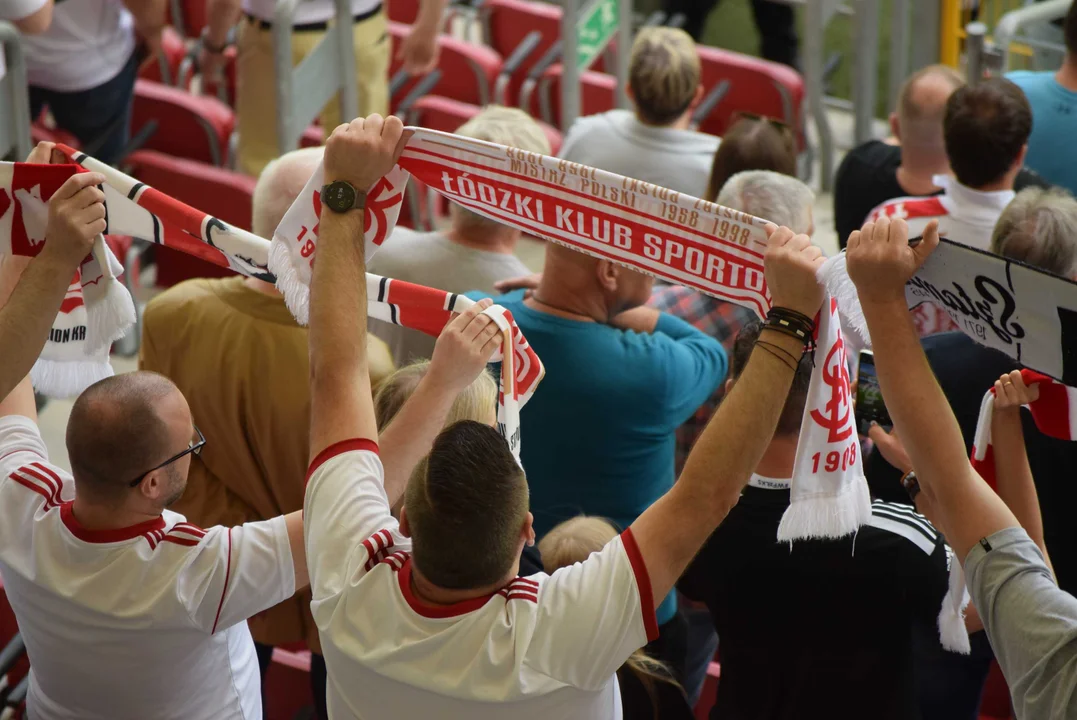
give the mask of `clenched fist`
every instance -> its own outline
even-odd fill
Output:
[[[850,236],[846,252],[848,273],[856,288],[862,303],[905,303],[905,286],[939,244],[938,221],[933,221],[925,228],[921,242],[913,246],[908,245],[908,224],[902,219],[891,219],[883,217],[874,223],[866,223],[861,230],[854,231]]]
[[[75,269],[91,251],[95,237],[106,230],[105,195],[97,186],[105,182],[105,177],[98,173],[87,172],[74,174],[55,192],[48,202],[48,217],[42,254],[55,258]]]
[[[773,306],[793,310],[813,318],[823,303],[824,290],[816,277],[816,272],[824,261],[822,250],[812,244],[808,236],[795,234],[789,228],[768,224],[766,228],[768,240],[764,258],[764,268],[767,284],[771,294]]]
[[[368,191],[377,181],[391,171],[404,147],[403,126],[399,118],[392,116],[383,119],[380,115],[375,114],[365,118],[359,118],[337,127],[327,141],[324,160],[325,182],[346,181],[362,192]]]

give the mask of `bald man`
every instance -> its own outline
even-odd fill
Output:
[[[892,137],[885,141],[871,140],[849,151],[836,172],[834,194],[834,215],[839,244],[844,247],[850,233],[861,227],[870,212],[885,201],[898,197],[939,195],[943,190],[932,182],[932,176],[951,174],[943,134],[943,120],[947,101],[956,89],[965,84],[962,76],[949,66],[933,65],[919,70],[908,78],[901,88],[896,111],[889,118]],[[1023,169],[1019,174],[1015,185],[1017,190],[1030,186],[1048,186],[1036,173]]]
[[[521,453],[530,489],[535,531],[539,537],[564,520],[581,513],[609,517],[624,529],[674,484],[675,432],[717,388],[728,371],[726,354],[718,341],[674,316],[641,306],[649,300],[653,279],[615,263],[598,259],[549,243],[541,282],[528,299],[519,291],[494,299],[510,311],[547,368],[542,390],[529,401],[521,419],[528,431]],[[656,611],[661,637],[649,649],[681,672],[685,665],[684,648],[687,633],[672,593]],[[485,295],[472,292],[474,300]]]

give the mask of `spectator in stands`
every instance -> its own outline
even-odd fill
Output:
[[[984,250],[988,249],[994,227],[1003,210],[1014,197],[1014,182],[1023,165],[1032,123],[1031,109],[1023,93],[1013,82],[999,78],[990,78],[974,86],[962,86],[952,93],[947,101],[943,124],[945,147],[954,178],[936,174],[932,181],[944,190],[940,197],[900,197],[882,203],[870,213],[868,220],[875,221],[882,217],[906,219],[913,236],[919,235],[931,219],[939,219],[940,234],[949,239]]]
[[[542,388],[522,410],[522,422],[529,430],[521,449],[539,538],[561,521],[581,513],[604,516],[626,528],[674,483],[675,430],[706,400],[726,375],[726,356],[718,341],[678,318],[643,305],[651,295],[652,279],[611,261],[600,260],[550,242],[546,250],[544,271],[531,297],[517,291],[494,299],[509,310],[548,370]],[[657,609],[663,637],[648,652],[668,662],[679,680],[684,680],[685,620],[677,613],[674,594]]]
[[[72,473],[52,464],[36,423],[35,403],[28,375],[0,403],[0,571],[32,664],[27,708],[33,717],[178,717],[256,720],[262,713],[254,649],[245,620],[307,585],[301,512],[239,527],[201,529],[168,508],[183,494],[191,458],[206,444],[180,391],[168,379],[153,373],[131,373],[96,382],[76,399],[67,426],[66,444]],[[104,193],[90,184],[105,180],[87,172],[73,177],[50,199],[45,246],[19,279],[11,257],[0,267],[0,299],[18,282],[13,297],[39,296],[23,326],[38,334],[4,339],[5,351],[23,343],[41,348],[56,310],[37,267],[61,272],[56,258],[83,258],[105,219]],[[29,363],[3,370],[28,372]]]
[[[452,223],[446,230],[424,233],[398,227],[368,265],[370,271],[384,276],[458,293],[476,289],[489,293],[493,292],[495,282],[528,274],[530,270],[514,254],[521,232],[454,204],[450,208]],[[491,106],[459,128],[457,134],[542,154],[550,154],[549,142],[543,130],[532,118],[519,109]],[[420,332],[382,321],[372,321],[369,329],[389,344],[394,358],[400,365],[430,357],[435,340]]]
[[[1058,72],[1014,71],[1006,76],[1023,90],[1032,108],[1033,124],[1026,163],[1051,183],[1064,187],[1072,193],[1077,193],[1077,152],[1074,148],[1071,133],[1077,108],[1077,2],[1069,8],[1064,25],[1066,55]]]
[[[578,119],[569,130],[560,153],[562,158],[697,197],[704,192],[711,162],[720,138],[690,130],[692,113],[703,97],[700,60],[693,40],[682,30],[664,27],[645,27],[638,32],[632,48],[629,70],[628,92],[635,111],[617,109]]]
[[[843,248],[851,232],[859,228],[878,205],[895,198],[939,196],[944,190],[934,182],[935,176],[950,174],[943,125],[947,102],[956,89],[965,85],[962,76],[948,66],[934,65],[919,70],[908,78],[900,89],[897,110],[889,116],[892,138],[885,140],[870,140],[850,151],[841,162],[835,178],[834,197],[834,215],[839,245]],[[1015,189],[1047,184],[1034,173],[1022,168],[1015,182]]]
[[[136,51],[136,35],[142,38],[150,52],[156,52],[165,23],[166,0],[82,0],[57,3],[53,9],[51,0],[16,0],[15,12],[29,11],[18,26],[26,34],[23,39],[30,93],[31,117],[37,118],[46,106],[59,128],[75,136],[86,153],[106,163],[114,163],[120,160],[128,140],[139,55]],[[6,1],[1,17],[9,17]]]
[[[394,718],[429,717],[481,719],[503,717],[508,701],[516,718],[618,718],[614,671],[659,630],[652,611],[735,500],[770,438],[795,369],[778,355],[754,354],[677,483],[600,553],[550,576],[516,579],[519,550],[534,538],[526,478],[500,434],[480,423],[459,422],[435,436],[445,417],[419,416],[424,427],[410,426],[413,438],[425,437],[430,456],[413,473],[398,526],[388,509],[403,488],[383,486],[374,415],[364,372],[365,288],[363,257],[352,239],[362,232],[363,212],[336,213],[327,206],[322,209],[318,253],[311,286],[311,465],[305,503],[306,545],[314,579],[312,607],[330,668],[329,703],[337,717]],[[336,129],[327,146],[324,178],[365,191],[390,169],[403,144],[400,120],[373,116]],[[807,238],[771,225],[766,256],[767,281],[775,305],[814,317],[823,299],[815,274],[823,259]],[[649,405],[654,388],[639,382],[635,397],[602,398],[605,413],[593,413],[572,397],[577,415],[586,410],[590,426],[564,413],[560,430],[567,472],[590,486],[594,463],[573,451],[581,446],[622,466],[609,437],[635,405]],[[586,297],[604,322],[626,305],[623,285],[647,286],[613,269],[557,260],[548,276],[560,283],[589,271],[606,284]],[[695,353],[700,364],[725,366],[717,343],[701,337],[695,350],[656,335],[650,339],[624,334],[617,343],[666,349],[666,357]],[[596,383],[618,367],[618,358],[602,352],[572,366],[554,366],[555,358],[545,355],[548,383],[564,375],[581,375]],[[493,351],[489,345],[457,366],[451,382],[460,389],[473,380]],[[766,338],[798,358],[804,350],[802,341],[768,328]],[[569,321],[546,313],[548,325],[571,332],[594,318]],[[680,377],[671,371],[663,394],[672,396]],[[546,425],[524,418],[524,426],[540,432]],[[539,444],[530,429],[523,448]],[[553,388],[545,385],[527,407]],[[616,492],[628,489],[624,472]],[[693,371],[696,384],[710,384]]]
[[[924,630],[934,634],[948,580],[947,548],[942,537],[928,521],[905,506],[881,502],[872,504],[872,519],[855,534],[839,540],[800,541],[793,545],[776,541],[778,526],[790,502],[790,482],[812,369],[810,357],[802,357],[773,438],[740,499],[677,584],[683,593],[708,605],[720,640],[722,671],[712,718],[775,718],[798,717],[859,718],[920,718],[914,691],[913,635]],[[759,336],[760,323],[746,325],[737,336],[732,356],[732,377],[725,385],[734,389]],[[842,692],[835,692],[834,683],[842,678]],[[779,669],[774,666],[775,657],[783,658]]]
[[[742,116],[728,130],[715,154],[706,191],[702,197],[711,202],[717,202],[718,195],[729,178],[741,172],[749,170],[767,170],[795,177],[797,173],[797,156],[795,136],[789,127],[768,118]]]
[[[642,650],[636,650],[616,672],[621,698],[624,720],[693,720],[694,716],[684,691],[663,664],[646,655]],[[601,552],[606,545],[618,537],[618,530],[608,521],[602,518],[586,516],[577,516],[558,525],[549,532],[539,544],[545,571],[550,576],[560,569],[586,561],[592,554]]]
[[[849,275],[856,286],[873,343],[877,371],[885,402],[916,471],[918,490],[928,497],[940,524],[958,559],[964,563],[966,584],[1009,685],[1017,717],[1069,717],[1077,708],[1074,631],[1077,626],[1077,599],[1056,585],[1041,553],[1013,513],[970,466],[958,424],[923,354],[906,306],[905,285],[939,243],[935,223],[925,228],[921,244],[909,248],[906,222],[884,218],[852,234],[847,251]]]
[[[810,236],[813,231],[812,209],[815,195],[805,184],[793,177],[768,170],[749,170],[732,176],[723,186],[716,200],[719,205],[744,212]],[[658,288],[648,302],[649,306],[679,318],[722,344],[727,353],[732,350],[733,342],[742,327],[757,317],[754,312],[740,305],[723,301],[689,288],[671,285]],[[721,385],[676,432],[676,471],[680,471],[692,447],[709,421],[724,394],[725,386]],[[720,155],[728,139],[719,150]]]
[[[215,439],[191,464],[186,492],[173,508],[200,526],[237,525],[302,510],[303,476],[308,453],[307,438],[301,430],[309,417],[308,366],[307,329],[298,325],[275,288],[267,282],[238,276],[224,279],[194,279],[178,284],[154,298],[145,309],[139,368],[160,373],[172,380],[183,393],[206,435]],[[309,611],[310,595],[305,591],[249,620],[263,680],[275,646],[306,642],[312,651],[311,682],[320,717],[325,718],[325,666]],[[253,203],[253,232],[268,238],[320,162],[324,150],[313,147],[288,153],[266,167],[255,189]],[[385,344],[370,336],[369,370],[373,387],[392,372],[393,366]]]
[[[761,45],[759,54],[765,59],[795,67],[797,66],[798,44],[793,7],[789,4],[780,0],[752,0],[751,4],[756,26],[760,36]],[[707,18],[721,0],[664,0],[663,8],[669,15],[682,14],[686,17],[684,28],[696,42],[702,41]]]
[[[207,0],[207,27],[202,30],[200,64],[203,76],[220,81],[227,60],[225,56],[233,29],[238,24],[236,113],[239,136],[238,167],[242,172],[257,176],[279,152],[275,119],[281,111],[276,106],[277,73],[274,64],[272,25],[276,6],[275,0]],[[391,45],[383,0],[351,0],[359,116],[388,112],[390,100],[388,87]],[[418,15],[401,50],[405,69],[413,75],[426,74],[437,64],[437,39],[448,0],[418,0]],[[334,0],[305,0],[298,4],[294,17],[291,56],[296,67],[321,42],[335,18]],[[321,125],[327,133],[341,123],[339,104],[334,98],[321,110]]]

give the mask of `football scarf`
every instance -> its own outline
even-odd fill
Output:
[[[242,274],[275,283],[276,279],[266,268],[271,242],[234,227],[163,194],[113,168],[60,144],[56,146],[78,165],[31,165],[23,163],[0,163],[0,254],[35,255],[43,244],[47,199],[79,166],[105,175],[106,233],[132,236],[165,245]],[[113,279],[122,269],[109,252],[111,268],[98,260],[98,248],[87,260],[68,292],[45,349],[34,370],[34,386],[46,396],[75,396],[95,381],[113,373],[108,363],[108,346],[134,322],[133,304],[129,318],[112,313],[94,324],[94,308],[108,309],[106,289],[122,292],[122,298],[130,303],[129,293]],[[368,315],[437,336],[456,312],[463,312],[474,302],[455,294],[368,274]],[[485,310],[503,332],[503,345],[493,360],[501,364],[498,425],[517,457],[520,443],[519,410],[531,397],[545,370],[506,309],[494,306]],[[16,202],[12,211],[2,203],[14,194]],[[24,212],[36,212],[26,224]],[[28,193],[40,202],[24,201]],[[90,343],[96,332],[97,343]]]
[[[366,203],[366,257],[372,257],[397,223],[409,178],[470,210],[524,232],[751,309],[763,317],[771,306],[764,276],[765,220],[659,187],[564,160],[426,129],[406,128],[409,138],[398,165],[368,191]],[[805,413],[790,507],[783,522],[783,538],[840,537],[851,533],[872,517],[852,416],[848,368],[835,304],[820,318],[811,395]],[[309,314],[309,285],[317,244],[323,170],[318,168],[275,232],[268,263],[293,314],[304,324]]]
[[[1055,439],[1077,441],[1077,389],[1062,384],[1044,375],[1026,369],[1021,371],[1025,385],[1039,384],[1039,398],[1028,406],[1034,421],[1040,432]],[[986,392],[982,402],[977,424],[972,453],[971,462],[974,468],[993,489],[998,484],[991,435],[995,390],[993,386]]]

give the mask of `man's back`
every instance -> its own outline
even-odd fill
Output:
[[[526,307],[518,291],[494,300],[510,310],[531,346],[542,359],[547,372],[541,388],[522,411],[522,461],[528,477],[536,534],[540,537],[558,523],[581,513],[610,517],[619,527],[628,527],[638,515],[673,485],[674,432],[710,395],[726,375],[726,355],[718,342],[678,319],[663,313],[654,334],[641,334],[601,324],[561,318]]]
[[[1053,72],[1016,71],[1008,74],[1007,78],[1019,86],[1025,94],[1032,108],[1033,120],[1032,132],[1029,138],[1026,164],[1053,184],[1064,187],[1072,193],[1077,193],[1077,152],[1072,141],[1074,123],[1077,118],[1077,93],[1067,89],[1058,83]]]
[[[790,499],[781,482],[756,477],[678,584],[687,596],[707,602],[719,636],[722,676],[712,718],[826,718],[918,718],[913,680],[912,631],[914,627],[934,627],[947,587],[947,552],[941,537],[927,521],[905,507],[874,502],[872,522],[842,540],[780,543],[776,540],[777,527]]]
[[[588,560],[554,574],[515,579],[491,594],[450,605],[430,605],[415,590],[410,538],[404,537],[390,514],[377,447],[371,441],[353,440],[326,449],[311,467],[306,502],[308,518],[321,518],[317,525],[306,524],[306,548],[312,563],[313,613],[320,632],[329,674],[328,708],[332,719],[397,720],[401,718],[434,718],[480,720],[510,717],[523,719],[620,720],[622,706],[614,673],[635,649],[657,636],[650,582],[630,530]]]
[[[558,155],[564,159],[647,182],[695,197],[701,197],[706,190],[714,155],[720,142],[719,138],[694,131],[651,126],[641,123],[631,111],[613,110],[601,114],[579,118],[569,132]]]
[[[35,425],[27,418],[12,416],[0,420],[0,568],[33,668],[28,703],[37,720],[254,719],[262,717],[257,664],[245,619],[295,593],[295,577],[284,518],[233,528],[197,528],[172,511],[131,528],[97,531],[81,526],[72,509],[73,483],[67,472],[48,463],[46,450]]]
[[[487,293],[493,293],[495,283],[501,280],[528,275],[531,271],[515,255],[467,247],[451,241],[441,232],[418,233],[406,228],[396,228],[386,242],[369,261],[368,268],[372,273],[450,292],[461,293],[477,289]],[[388,343],[394,360],[401,365],[431,357],[436,339],[421,332],[382,321],[372,320],[369,326],[371,331]]]

